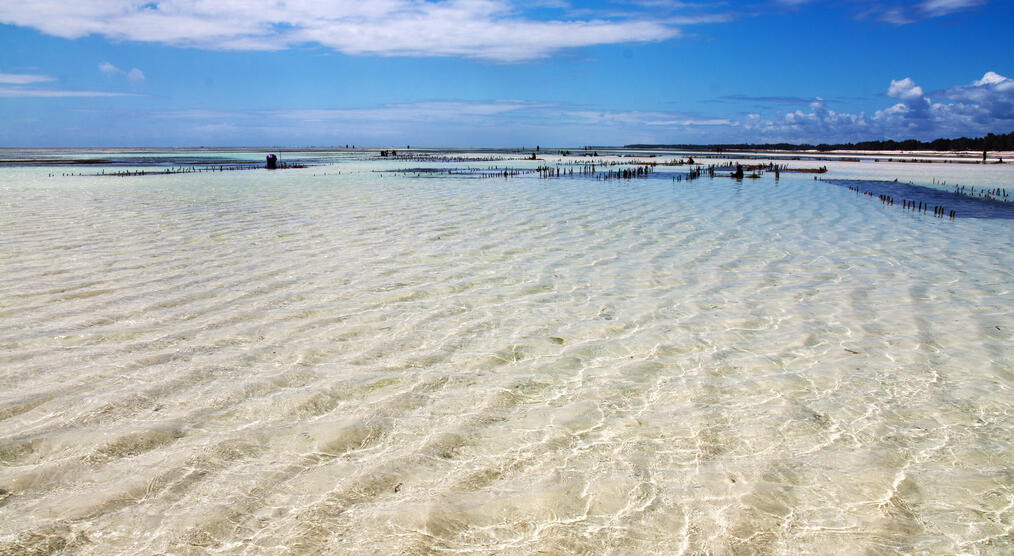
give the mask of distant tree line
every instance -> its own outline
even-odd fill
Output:
[[[655,148],[674,149],[698,149],[719,151],[730,150],[784,150],[791,151],[816,150],[821,151],[844,150],[888,151],[901,150],[942,151],[1014,151],[1014,132],[1002,135],[989,134],[983,137],[971,138],[964,137],[951,139],[940,138],[927,142],[911,139],[902,141],[886,140],[853,143],[812,145],[808,144],[775,143],[763,144],[726,144],[694,145],[690,144],[670,145],[636,144],[624,146],[628,148],[651,149]]]

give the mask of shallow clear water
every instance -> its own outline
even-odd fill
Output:
[[[0,553],[65,549],[74,553],[406,552],[452,551],[668,553],[1007,552],[1014,536],[1014,295],[1014,221],[988,218],[944,220],[902,211],[800,173],[737,182],[726,177],[674,183],[662,167],[648,179],[485,179],[376,173],[399,163],[344,159],[335,165],[289,170],[131,177],[48,177],[54,168],[0,168]],[[825,177],[894,179],[897,169],[872,165],[834,163]],[[926,184],[940,165],[904,165],[908,178]],[[1013,187],[1006,165],[977,178]]]

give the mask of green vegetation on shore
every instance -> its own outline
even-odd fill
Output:
[[[793,151],[814,150],[823,151],[846,150],[881,151],[909,150],[932,151],[1014,151],[1014,132],[1003,135],[990,134],[977,138],[968,138],[964,137],[952,139],[940,138],[927,142],[911,139],[903,141],[885,140],[838,144],[821,144],[817,145],[784,143],[762,144],[719,144],[703,145],[681,144],[642,144],[626,145],[625,148],[662,149],[693,149],[723,151],[728,150],[782,150]]]

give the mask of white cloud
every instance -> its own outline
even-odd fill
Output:
[[[50,76],[34,74],[18,74],[0,73],[0,84],[13,85],[25,85],[46,82],[54,81],[57,79]]]
[[[911,78],[906,78],[901,80],[892,80],[891,84],[887,92],[888,97],[910,100],[924,97],[922,87],[917,86]]]
[[[504,99],[489,101],[444,100],[352,108],[322,109],[294,109],[229,112],[190,110],[161,113],[156,116],[163,121],[190,122],[193,126],[231,124],[237,132],[273,129],[276,134],[291,133],[294,141],[306,141],[306,136],[320,137],[330,133],[361,133],[382,141],[426,137],[435,145],[443,138],[484,136],[486,144],[510,144],[512,138],[559,137],[559,145],[572,144],[575,140],[601,144],[648,142],[663,143],[780,142],[833,143],[883,139],[932,139],[938,137],[977,136],[1014,130],[1014,80],[990,71],[977,81],[928,94],[911,77],[891,81],[885,92],[897,102],[868,114],[831,110],[823,99],[814,99],[808,107],[781,113],[775,117],[752,114],[740,118],[667,111],[611,110],[561,103]]]
[[[871,114],[842,112],[829,109],[824,99],[816,98],[806,110],[794,110],[774,119],[766,119],[756,114],[737,119],[667,111],[597,110],[560,104],[517,101],[500,101],[489,103],[420,103],[388,106],[378,111],[342,112],[347,117],[397,121],[401,118],[440,120],[450,118],[479,120],[490,124],[525,121],[536,127],[560,127],[576,133],[605,134],[615,137],[643,136],[650,142],[770,142],[787,141],[816,143],[858,141],[884,138],[905,139],[909,138],[930,139],[938,137],[973,136],[1014,130],[1014,80],[989,71],[980,80],[933,94],[951,102],[934,102],[914,80],[907,78],[892,81],[887,89],[888,95],[901,101]]]
[[[184,119],[187,120],[202,120],[217,119],[234,118],[241,115],[238,113],[213,110],[191,109],[189,110],[179,110],[156,113],[155,117],[178,120]]]
[[[268,111],[263,114],[269,117],[308,122],[341,121],[379,121],[402,122],[457,121],[474,121],[509,113],[514,113],[542,109],[550,105],[544,103],[504,100],[490,102],[436,101],[385,105],[379,107],[339,109],[301,109]]]
[[[918,9],[925,13],[928,17],[937,17],[947,15],[951,13],[979,6],[985,4],[987,0],[927,0],[918,4]]]
[[[523,6],[504,0],[374,0],[366,2],[359,0],[221,0],[167,0],[145,4],[131,0],[78,0],[69,4],[60,0],[37,0],[29,3],[0,5],[0,22],[30,27],[55,36],[73,38],[96,34],[115,39],[214,49],[269,50],[310,43],[323,45],[347,54],[430,56],[459,56],[506,61],[517,61],[545,56],[561,49],[602,44],[663,41],[680,35],[672,22],[655,19],[648,8],[638,8],[625,16],[539,20],[524,16]],[[119,71],[113,65],[107,63],[110,71]]]
[[[909,14],[903,9],[899,7],[895,7],[891,8],[887,8],[880,12],[879,17],[882,21],[896,25],[906,25],[918,21],[918,19]]]
[[[502,122],[502,118],[520,119],[549,117],[551,111],[559,108],[559,104],[513,100],[481,101],[431,101],[391,104],[369,107],[330,109],[290,109],[245,111],[183,110],[171,111],[154,114],[156,118],[172,120],[190,120],[207,124],[218,120],[286,126],[294,129],[313,124],[351,124],[355,125],[385,123],[402,125],[411,124],[455,124],[484,125]]]
[[[1014,80],[991,71],[984,74],[983,78],[968,85],[952,87],[941,92],[942,96],[961,102],[992,106],[1007,103],[1014,101]]]
[[[0,73],[0,98],[74,98],[97,97],[114,97],[137,96],[129,93],[98,91],[57,89],[42,89],[23,86],[57,81],[56,77],[36,74],[16,74]],[[102,62],[98,67],[103,73],[121,73],[123,72],[108,62]],[[143,75],[140,71],[135,69],[128,76],[132,81],[136,80],[133,72],[138,71],[138,79],[143,80]]]
[[[554,112],[565,124],[589,126],[604,126],[618,128],[671,128],[676,129],[718,126],[739,126],[738,122],[724,118],[711,118],[677,112],[626,110],[607,110],[569,109]]]
[[[924,93],[923,89],[910,78],[905,78],[901,80],[892,80],[891,84],[887,91],[887,96],[899,99],[903,102],[884,110],[878,111],[877,115],[884,117],[892,117],[898,120],[904,118],[907,122],[907,132],[914,133],[931,126],[931,122],[927,116],[933,105],[931,101]]]
[[[876,111],[873,115],[840,113],[827,109],[822,102],[813,103],[809,112],[796,111],[768,121],[755,114],[744,120],[744,128],[766,141],[843,142],[885,138],[900,139],[916,138],[925,140],[938,137],[979,136],[989,133],[1005,133],[1014,128],[1014,80],[993,72],[987,72],[982,78],[967,85],[953,87],[935,94],[954,102],[935,102],[910,78],[892,81],[887,91],[888,96],[899,99],[899,103]]]
[[[564,146],[576,138],[599,144],[620,140],[635,142],[661,142],[674,133],[703,137],[714,128],[736,129],[740,123],[729,119],[705,117],[677,112],[622,110],[597,110],[561,103],[502,99],[490,101],[445,100],[395,104],[359,108],[267,110],[226,112],[202,110],[187,110],[166,112],[154,115],[162,122],[187,123],[188,129],[212,130],[218,126],[242,134],[255,135],[269,129],[278,136],[293,135],[296,141],[307,141],[308,136],[318,137],[338,133],[339,142],[349,142],[348,135],[368,136],[373,143],[428,142],[432,145],[448,144],[440,141],[461,141],[463,136],[473,138],[464,141],[474,145],[477,137],[481,137],[481,144],[501,145],[543,139],[543,144],[554,141]]]
[[[106,92],[100,91],[64,90],[31,89],[0,87],[0,97],[11,98],[62,98],[85,97],[120,97],[137,96],[129,93]]]
[[[665,126],[669,127],[678,126],[736,126],[740,124],[728,119],[720,118],[713,118],[711,119],[700,119],[650,120],[643,122],[644,125],[655,126]]]
[[[975,86],[982,86],[997,85],[1001,86],[1005,89],[1008,89],[1012,86],[1014,86],[1014,81],[1006,77],[991,71],[988,71],[983,77],[983,78],[972,83]]]
[[[123,70],[107,61],[104,61],[99,64],[98,69],[102,72],[111,75],[125,75],[130,82],[135,84],[145,81],[145,74],[138,68],[133,68],[128,72]]]
[[[988,0],[931,0],[913,1],[909,0],[900,2],[896,1],[866,1],[857,3],[866,6],[860,14],[860,18],[870,17],[898,26],[910,24],[926,19],[948,16],[954,13],[968,10],[988,4]]]
[[[952,87],[941,92],[941,96],[956,102],[950,105],[952,113],[959,114],[970,125],[990,132],[1004,132],[1014,129],[1014,80],[993,72],[987,72],[982,78],[969,85]]]
[[[833,110],[819,97],[806,106],[771,116],[756,114],[738,117],[657,110],[611,110],[565,103],[507,99],[479,101],[444,100],[326,109],[218,110],[193,109],[154,113],[116,106],[107,121],[124,122],[120,135],[138,129],[158,130],[147,139],[153,145],[170,139],[181,144],[217,142],[281,144],[358,144],[499,145],[540,143],[544,145],[647,143],[751,143],[776,142],[837,143],[881,139],[925,139],[1004,133],[1014,128],[1014,80],[992,71],[967,84],[928,92],[911,78],[894,79],[883,88],[893,100],[869,114]],[[124,93],[27,89],[12,86],[0,88],[0,97],[24,96],[45,97],[123,97]],[[787,98],[774,96],[783,107]]]

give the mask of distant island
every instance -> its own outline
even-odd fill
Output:
[[[731,151],[743,150],[760,151],[893,151],[905,150],[918,151],[1014,151],[1014,132],[1003,135],[989,134],[983,137],[975,138],[964,137],[951,139],[940,138],[927,142],[912,139],[901,141],[885,140],[838,144],[820,144],[816,145],[783,143],[763,144],[717,144],[705,145],[683,144],[639,144],[625,145],[625,148],[644,149],[673,149]]]

